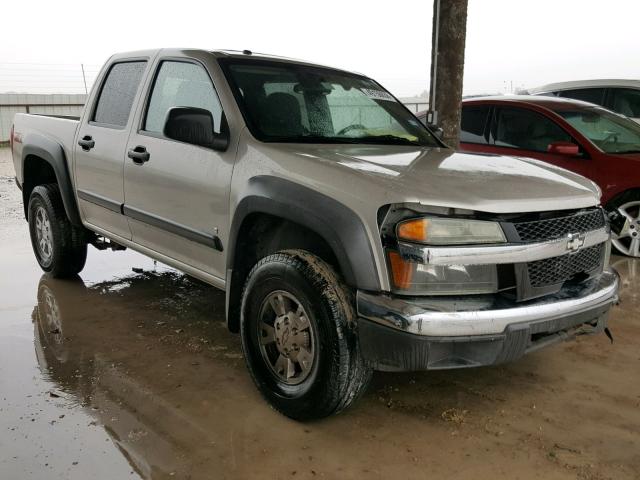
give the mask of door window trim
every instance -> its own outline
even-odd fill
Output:
[[[138,119],[136,134],[151,137],[173,142],[183,144],[185,143],[167,137],[160,133],[144,130],[151,97],[153,93],[160,70],[164,62],[191,63],[202,67],[210,81],[221,109],[221,115],[225,116],[225,111],[219,96],[218,91],[211,75],[204,63],[197,59],[191,57],[171,56],[158,57],[153,67],[154,71],[151,80],[148,84],[145,92],[143,108]]]
[[[142,57],[134,57],[118,60],[114,60],[108,67],[104,76],[100,79],[100,83],[95,97],[93,100],[89,114],[87,124],[93,126],[118,130],[127,130],[135,113],[136,99],[138,99],[140,91],[144,83],[146,75],[148,72],[150,58],[147,55]],[[114,66],[119,64],[128,63],[139,63],[143,61],[146,65],[136,92],[127,121],[126,125],[123,126],[94,121],[97,108],[99,102],[106,82]]]

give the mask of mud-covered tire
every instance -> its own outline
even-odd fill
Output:
[[[54,184],[36,186],[30,195],[28,209],[28,218],[31,241],[35,256],[41,268],[56,278],[66,278],[77,274],[82,271],[86,261],[87,251],[87,243],[84,230],[71,224],[65,212],[58,185]],[[42,224],[46,224],[46,241],[42,243],[42,228]]]
[[[339,412],[350,406],[365,391],[371,377],[371,370],[365,363],[360,352],[356,330],[356,318],[352,293],[331,266],[315,255],[302,250],[286,250],[265,257],[256,264],[249,274],[243,290],[240,327],[244,354],[249,371],[257,387],[266,399],[276,410],[293,419],[302,421],[322,418]],[[297,300],[308,318],[311,337],[314,338],[313,361],[306,376],[297,384],[291,384],[279,377],[268,363],[260,333],[262,313],[269,298],[273,298],[274,292],[282,292]],[[275,319],[286,317],[274,313]]]
[[[612,233],[612,246],[617,253],[627,256],[636,258],[640,257],[640,190],[629,190],[618,196],[609,202],[606,207],[607,212],[616,211],[629,219],[628,227],[618,234]]]

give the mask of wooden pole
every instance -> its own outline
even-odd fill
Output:
[[[458,148],[460,131],[460,109],[463,83],[467,12],[468,0],[434,0],[434,4],[431,63],[431,78],[428,122],[442,129],[442,138],[445,143],[454,148]]]

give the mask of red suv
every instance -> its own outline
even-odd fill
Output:
[[[493,153],[529,157],[553,164],[592,179],[602,189],[602,204],[609,210],[616,210],[626,218],[619,227],[620,233],[614,234],[613,243],[618,251],[629,256],[640,257],[640,125],[625,117],[589,103],[570,99],[531,96],[487,97],[464,100],[462,106],[461,150],[469,152]]]

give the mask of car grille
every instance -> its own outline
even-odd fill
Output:
[[[605,243],[586,248],[576,253],[541,260],[528,263],[528,273],[531,286],[536,287],[541,287],[555,285],[571,279],[577,274],[590,272],[601,266],[604,244]]]
[[[531,221],[527,222],[514,223],[514,226],[519,236],[521,241],[526,242],[550,240],[566,236],[570,233],[578,233],[590,231],[602,228],[606,225],[605,217],[602,209],[598,208],[576,214],[548,219]]]

